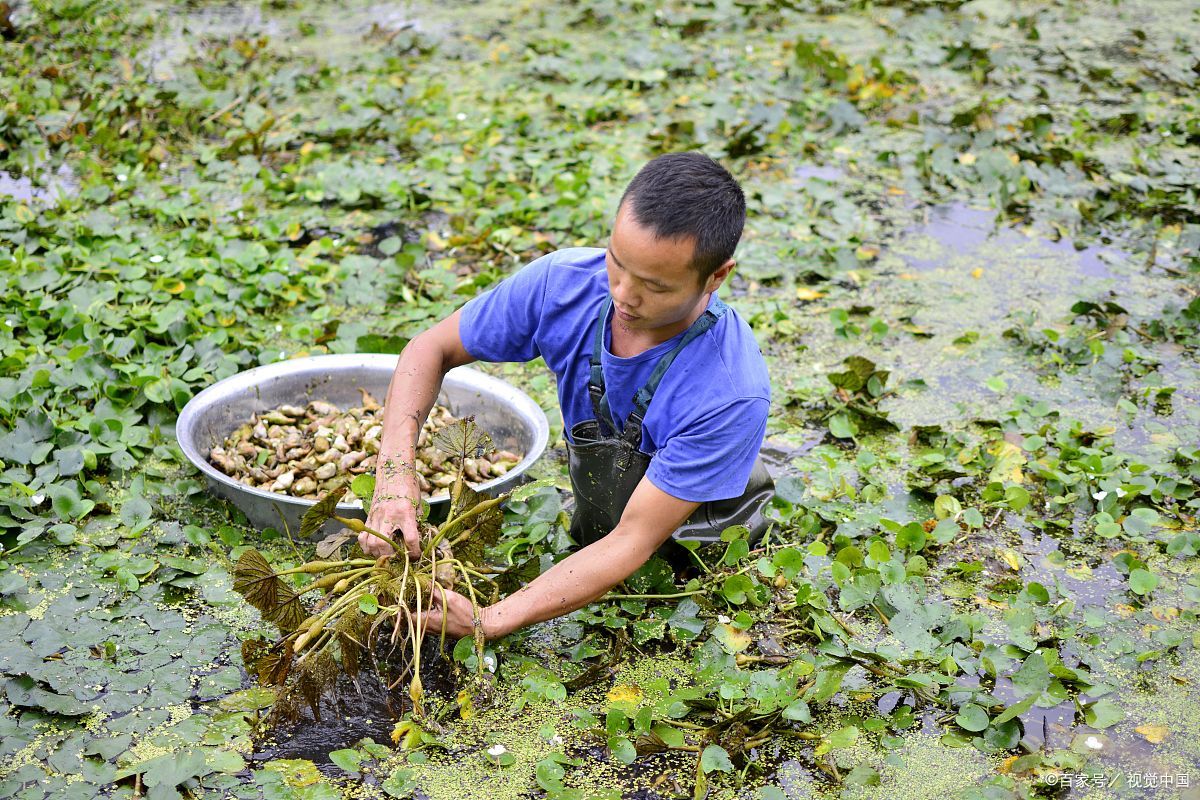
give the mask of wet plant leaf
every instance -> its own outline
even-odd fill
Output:
[[[1125,712],[1111,700],[1102,699],[1084,706],[1084,714],[1086,723],[1093,727],[1102,729],[1110,727],[1125,718]]]
[[[433,443],[437,448],[451,457],[463,460],[467,458],[478,458],[493,447],[491,438],[487,433],[474,424],[474,416],[468,416],[442,428],[433,438]]]
[[[705,747],[701,754],[700,761],[701,768],[704,773],[721,772],[733,772],[733,766],[728,752],[719,745],[712,744]]]
[[[280,578],[276,575],[264,557],[256,550],[246,549],[235,566],[233,589],[240,594],[257,610],[261,613],[266,621],[274,623],[285,634],[295,630],[306,614],[296,593]]]
[[[342,485],[327,493],[311,508],[305,514],[302,519],[299,538],[305,540],[315,537],[323,525],[337,513],[337,504],[347,490],[346,486]]]

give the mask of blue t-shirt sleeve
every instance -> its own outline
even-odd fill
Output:
[[[536,342],[536,335],[542,321],[548,269],[552,263],[552,254],[548,254],[533,261],[491,289],[473,298],[462,307],[459,326],[460,337],[467,352],[476,359],[491,362],[522,362],[531,360],[541,355]]]
[[[735,400],[688,426],[687,430],[666,440],[652,458],[646,475],[657,488],[678,499],[694,502],[705,502],[738,497],[744,492],[764,439],[770,401],[764,398],[749,397]]]

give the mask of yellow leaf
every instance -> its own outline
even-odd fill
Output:
[[[470,720],[475,714],[471,692],[467,689],[463,689],[458,694],[456,699],[459,707],[459,715],[462,720]]]
[[[391,737],[394,743],[403,750],[408,750],[413,749],[421,744],[421,735],[422,731],[418,724],[410,720],[402,720],[395,725]]]
[[[975,154],[969,152],[965,152],[958,155],[958,161],[962,164],[967,166],[972,165],[976,162],[976,158]]]
[[[429,246],[436,250],[440,251],[446,249],[448,243],[435,231],[432,230],[427,232],[426,236]]]
[[[887,192],[890,195],[901,196],[906,194],[905,190],[899,187],[891,186],[893,187],[888,187]]]
[[[815,300],[825,296],[825,293],[808,287],[800,287],[796,289],[796,296],[798,300],[807,301]]]
[[[1136,727],[1135,731],[1142,736],[1149,742],[1153,744],[1161,744],[1169,734],[1169,728],[1165,726],[1148,724]]]
[[[981,277],[984,271],[982,267],[977,267],[970,273],[972,277],[977,279]]]
[[[738,653],[747,648],[752,642],[751,636],[746,632],[733,627],[725,623],[719,623],[714,632],[716,638],[729,653]]]
[[[31,222],[35,217],[35,215],[26,204],[19,204],[15,210],[15,216],[18,222],[25,223]]]
[[[872,260],[878,256],[880,251],[878,247],[863,245],[856,249],[856,256],[859,260],[866,261]]]
[[[178,294],[184,291],[187,285],[182,281],[177,279],[177,280],[166,282],[163,287],[166,292],[173,295]]]
[[[898,277],[905,280],[915,280],[919,278],[919,275],[914,274],[905,272],[899,274]]]
[[[635,685],[615,685],[607,694],[608,701],[616,706],[636,707],[641,701],[643,694],[639,687]]]
[[[278,759],[267,763],[264,768],[269,771],[279,774],[290,788],[296,789],[316,784],[322,780],[321,774],[312,761],[304,759]]]
[[[1022,449],[1013,443],[1003,440],[997,440],[988,450],[994,456],[996,460],[987,480],[1000,482],[1009,481],[1022,484],[1024,478],[1021,468],[1027,461]]]
[[[1179,614],[1179,608],[1167,607],[1153,606],[1151,610],[1152,615],[1157,619],[1161,621],[1170,621],[1175,619]]]
[[[1021,566],[1021,562],[1019,554],[1014,550],[1010,548],[1001,552],[1000,555],[1001,559],[1014,571],[1019,571]]]

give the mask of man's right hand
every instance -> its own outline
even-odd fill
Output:
[[[419,557],[421,551],[417,512],[421,495],[416,474],[412,471],[422,423],[437,400],[442,380],[449,369],[472,362],[474,358],[464,349],[458,329],[460,310],[455,312],[412,339],[401,353],[386,395],[376,471],[376,489],[366,526],[398,542],[402,539],[410,556]],[[392,554],[392,547],[377,537],[365,532],[359,535],[359,543],[364,553],[378,557]]]
[[[367,527],[379,532],[398,542],[402,539],[410,555],[415,558],[420,556],[421,550],[419,539],[416,508],[414,502],[406,497],[379,499],[371,503],[371,510],[366,523]],[[393,554],[393,549],[387,542],[363,530],[358,537],[359,546],[367,555],[379,557]]]

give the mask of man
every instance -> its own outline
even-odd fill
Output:
[[[749,327],[715,296],[736,263],[732,256],[745,224],[745,200],[740,186],[724,168],[699,152],[657,157],[641,169],[622,197],[608,248],[569,248],[543,256],[413,339],[403,351],[387,394],[375,492],[368,526],[377,531],[399,531],[409,552],[419,553],[416,511],[420,495],[413,466],[417,436],[449,369],[475,361],[529,361],[541,355],[556,377],[567,437],[576,504],[570,533],[582,547],[517,592],[473,616],[470,601],[454,592],[435,596],[428,629],[445,628],[454,638],[470,635],[477,624],[488,639],[567,613],[595,601],[638,569],[672,536],[713,540],[729,524],[745,524],[756,532],[766,527],[759,509],[774,487],[757,455],[765,432],[770,390],[766,366]],[[369,555],[389,555],[391,546],[364,532],[359,543]]]

